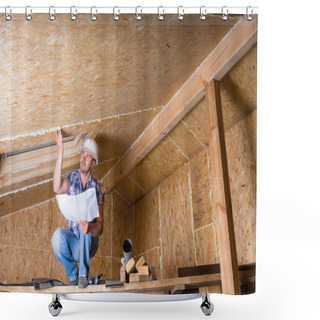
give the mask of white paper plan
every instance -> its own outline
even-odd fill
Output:
[[[97,201],[95,188],[91,188],[77,195],[68,195],[64,194],[60,195],[56,195],[57,200],[61,211],[66,219],[77,222],[80,220],[83,220],[89,222],[93,220],[94,218],[99,217],[99,213]]]

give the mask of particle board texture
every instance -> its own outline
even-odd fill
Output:
[[[17,283],[31,281],[32,278],[45,278],[49,277],[57,279],[68,284],[69,282],[63,267],[55,257],[51,247],[51,239],[54,232],[58,227],[67,228],[67,222],[61,213],[58,205],[55,199],[53,199],[10,215],[0,218],[0,282]],[[96,254],[90,261],[90,275],[96,276],[103,273],[105,278],[117,279],[119,275],[121,254],[119,250],[114,250],[113,243],[118,246],[122,240],[130,235],[127,231],[130,227],[130,223],[126,226],[121,224],[119,217],[124,214],[129,214],[126,210],[127,204],[117,195],[111,193],[106,196],[104,204],[104,232],[99,238],[99,247]]]
[[[257,47],[255,44],[249,51],[225,76],[220,82],[221,94],[221,102],[223,110],[224,123],[225,131],[227,131],[236,124],[243,119],[250,113],[256,109],[257,105]],[[205,98],[203,98],[189,113],[184,119],[184,121],[188,127],[196,136],[202,144],[208,146],[209,142],[207,109],[205,102]]]
[[[140,161],[132,171],[117,184],[116,188],[129,203],[133,204],[138,201],[144,196],[143,192],[148,193],[159,185],[182,165],[186,163],[208,147],[209,140],[208,131],[208,113],[204,97],[176,126],[168,135],[163,138],[160,142],[145,158]],[[256,109],[256,98],[257,92],[256,88],[257,66],[257,46],[254,46],[226,75],[221,81],[221,98],[222,102],[225,132],[227,132],[245,118]],[[245,97],[246,104],[241,97],[242,92]],[[195,174],[193,166],[192,176]],[[128,175],[132,181],[129,181]],[[207,184],[208,180],[203,183]]]
[[[126,176],[120,180],[119,184],[115,187],[115,190],[124,198],[125,198],[128,203],[132,205],[134,203],[139,199],[145,196],[148,193],[133,179],[132,179],[130,175]]]
[[[183,165],[153,190],[131,207],[133,216],[133,246],[137,257],[144,256],[150,265],[156,265],[158,279],[165,279],[177,276],[177,267],[198,266],[219,263],[219,258],[214,210],[212,196],[212,187],[209,174],[208,151],[206,147],[189,161]],[[239,264],[246,264],[255,262],[255,237],[256,207],[255,203],[256,171],[256,111],[253,111],[244,119],[231,128],[226,135],[226,141],[233,211],[235,226],[237,253]],[[201,292],[221,292],[221,285],[216,285],[205,288],[201,288]],[[153,221],[152,226],[149,221]],[[148,259],[153,259],[150,263]]]
[[[96,132],[95,138],[99,146],[99,164],[93,170],[98,180],[102,179],[117,161],[125,154],[183,84],[234,25],[240,20],[235,16],[225,23],[215,16],[203,23],[192,17],[178,24],[172,16],[165,22],[167,27],[147,16],[135,27],[130,26],[130,16],[125,16],[116,24],[106,19],[102,19],[93,25],[79,18],[74,22],[63,16],[58,26],[47,24],[47,15],[37,15],[33,24],[29,24],[18,15],[15,19],[16,25],[7,24],[0,27],[6,35],[2,40],[0,53],[3,63],[0,69],[0,91],[6,98],[1,102],[0,153],[38,145],[43,142],[54,141],[56,128],[61,127],[65,137],[87,133]],[[131,206],[208,145],[206,112],[204,98],[118,185],[116,190]],[[55,157],[53,152],[50,161],[44,161],[32,164],[19,167],[4,174],[3,169],[6,165],[6,158],[0,157],[0,196],[1,216],[21,210],[21,205],[17,202],[15,192],[24,189],[19,195],[26,207],[50,199],[53,193],[47,192],[38,197],[37,186],[46,182],[51,178]],[[221,81],[226,131],[238,122],[256,107],[256,59],[257,49],[255,45],[230,71]],[[64,159],[66,171],[77,169],[77,154]],[[131,50],[130,54],[119,44],[122,38]],[[135,57],[148,53],[141,72],[142,61]],[[47,40],[35,43],[35,38]],[[110,32],[102,34],[106,26]],[[4,81],[10,77],[10,86]],[[52,82],[45,81],[51,75]],[[103,45],[96,46],[97,41]],[[34,44],[38,49],[32,50]]]
[[[122,253],[122,243],[127,237],[131,237],[136,261],[143,255],[148,265],[156,267],[158,279],[177,277],[177,267],[183,267],[219,263],[215,225],[215,215],[212,208],[212,194],[208,171],[207,149],[203,149],[200,153],[183,165],[159,185],[137,202],[131,206],[116,192],[109,193],[106,197],[104,205],[104,224],[105,228],[96,257],[92,261],[92,272],[103,273],[115,279],[119,276]],[[31,270],[35,265],[28,262],[29,271],[18,277],[14,274],[10,275],[7,259],[18,265],[24,258],[18,256],[25,254],[36,257],[48,257],[50,263],[42,267],[46,269],[35,274],[44,276],[48,274],[63,281],[67,281],[61,266],[56,260],[50,248],[49,239],[56,228],[67,224],[60,212],[55,199],[0,219],[0,247],[3,261],[1,281],[5,279],[14,282],[29,280],[29,275],[36,276]],[[238,257],[241,264],[246,264],[255,261],[255,188],[256,110],[226,133],[226,140],[232,197]],[[212,292],[221,292],[220,285],[202,289]],[[18,257],[13,257],[13,252]]]
[[[255,262],[256,240],[256,175],[256,123],[257,111],[255,110],[247,117],[236,126],[231,129],[226,135],[227,144],[227,152],[229,157],[228,162],[232,200],[232,204],[234,213],[234,218],[235,232],[237,247],[238,264],[240,265]]]
[[[193,218],[193,222],[195,229],[203,228],[208,225],[212,225],[214,222],[213,202],[210,196],[211,188],[208,169],[207,149],[206,148],[190,161],[190,175],[192,194]]]
[[[160,246],[160,231],[159,208],[159,200],[158,189],[154,189],[153,191],[149,192],[147,196],[146,196],[138,202],[132,207],[132,211],[133,221],[132,228],[133,232],[132,237],[133,243],[135,244],[134,251],[142,254],[152,249]]]
[[[115,193],[113,195],[113,207],[117,213],[112,216],[112,244],[113,248],[112,255],[120,259],[123,255],[122,246],[125,239],[132,237],[131,234],[132,217],[130,207],[122,198],[119,194]]]
[[[0,32],[6,36],[1,38],[1,96],[5,96],[0,105],[2,124],[0,131],[0,138],[12,138],[4,141],[3,150],[25,146],[30,143],[30,139],[20,143],[19,137],[58,126],[67,126],[98,119],[142,110],[146,108],[162,106],[168,101],[239,19],[239,17],[232,17],[222,24],[219,17],[212,17],[200,24],[197,16],[189,16],[183,21],[177,21],[175,16],[169,17],[160,23],[153,15],[144,15],[144,19],[137,24],[132,15],[121,15],[121,19],[115,23],[109,15],[103,15],[95,22],[88,21],[87,15],[78,15],[77,21],[71,21],[68,15],[59,16],[59,23],[48,23],[48,14],[38,14],[33,17],[32,23],[28,23],[22,15],[14,16],[14,23],[2,24]],[[37,135],[39,142],[44,135]]]
[[[187,158],[183,155],[170,138],[166,137],[128,174],[147,192],[150,191],[162,182],[166,178],[168,177],[187,161]]]
[[[148,259],[147,254],[153,254],[153,263],[156,263],[158,276],[163,279],[177,276],[177,266],[188,266],[201,264],[214,263],[218,261],[218,257],[215,243],[216,243],[212,208],[206,213],[209,217],[205,226],[196,226],[195,221],[195,217],[199,214],[203,216],[202,209],[193,209],[196,205],[196,199],[195,195],[198,193],[203,194],[205,201],[210,203],[210,185],[207,189],[207,192],[203,192],[201,184],[192,186],[191,165],[186,163],[155,189],[139,201],[132,207],[133,219],[133,242],[139,256],[143,254]],[[192,165],[193,167],[198,163],[205,164],[205,175],[208,176],[207,152],[205,150],[194,158]],[[148,222],[153,221],[152,226]],[[145,226],[150,226],[146,230]],[[153,265],[149,261],[148,265]]]
[[[195,257],[195,247],[194,236],[192,230],[192,221],[190,197],[188,178],[189,166],[186,164],[179,169],[176,174],[172,175],[161,185],[159,190],[161,205],[160,228],[162,236],[162,260],[171,262],[163,265],[163,276],[167,278],[172,278],[176,276],[177,266],[183,265],[186,266],[191,266],[196,264]]]
[[[203,23],[197,18],[187,16],[185,22],[177,21],[175,17],[168,17],[164,24],[146,15],[139,24],[132,16],[122,15],[118,24],[103,16],[93,23],[87,21],[87,17],[79,15],[77,21],[71,22],[68,16],[62,17],[58,24],[48,22],[48,15],[35,15],[32,25],[22,17],[15,16],[16,24],[0,24],[0,32],[6,35],[0,38],[0,93],[5,98],[0,101],[0,153],[6,152],[54,140],[56,128],[61,127],[65,137],[84,133],[93,134],[100,148],[99,164],[93,168],[93,173],[99,182],[131,147],[213,49],[238,21],[240,17],[233,17],[226,24],[218,17],[212,17]],[[123,244],[126,238],[132,238],[135,261],[143,256],[149,266],[155,266],[158,279],[176,278],[178,268],[219,263],[216,227],[208,160],[208,116],[204,98],[110,191],[104,197],[104,230],[96,255],[91,261],[90,274],[95,276],[103,272],[105,278],[119,279]],[[68,283],[64,270],[53,254],[50,242],[53,232],[59,227],[66,227],[67,223],[60,212],[52,188],[52,175],[55,153],[43,158],[40,152],[41,162],[33,166],[32,161],[25,166],[14,167],[6,164],[8,159],[0,155],[0,282],[22,282],[41,277],[52,277]],[[237,250],[239,264],[255,263],[256,183],[257,46],[254,46],[225,76],[220,82]],[[79,168],[79,151],[72,149],[64,161],[63,173]],[[202,292],[221,292],[220,285],[202,289]]]

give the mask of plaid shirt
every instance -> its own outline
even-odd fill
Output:
[[[85,191],[90,188],[95,188],[96,190],[96,194],[98,205],[102,205],[103,203],[103,196],[99,185],[97,181],[93,176],[91,173],[84,189],[83,190],[82,185],[80,177],[80,169],[73,171],[69,172],[64,176],[68,179],[69,185],[68,195],[77,195]],[[80,236],[80,230],[78,222],[68,221],[68,227],[72,232],[78,236]]]

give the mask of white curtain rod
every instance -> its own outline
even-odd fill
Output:
[[[122,7],[118,6],[112,7],[83,7],[79,6],[65,7],[34,7],[30,6],[24,7],[2,6],[0,9],[0,13],[3,13],[7,15],[16,14],[22,14],[29,15],[41,13],[59,14],[68,13],[72,15],[81,14],[111,14],[115,15],[126,14],[137,14],[135,15],[148,14],[163,15],[172,14],[181,15],[194,14],[198,14],[203,16],[207,15],[218,14],[225,15],[232,14],[253,15],[258,13],[258,7],[229,7],[225,6],[219,7],[207,7],[203,6],[195,7],[185,7],[181,6],[177,7],[165,7],[161,6],[155,7]]]

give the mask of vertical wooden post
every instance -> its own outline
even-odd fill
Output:
[[[232,208],[227,159],[224,130],[220,91],[220,86],[218,81],[214,80],[209,82],[206,88],[206,101],[209,117],[209,154],[210,172],[212,184],[213,196],[216,220],[220,266],[221,270],[222,292],[228,294],[240,294],[240,285],[238,273],[238,265],[234,229]]]

